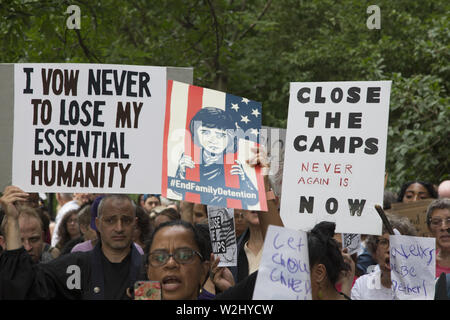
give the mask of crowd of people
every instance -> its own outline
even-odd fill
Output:
[[[279,211],[279,198],[267,200],[268,212],[234,209],[237,249],[237,267],[218,267],[220,259],[212,253],[206,205],[166,199],[156,194],[141,194],[134,200],[128,195],[108,194],[56,193],[58,205],[55,218],[50,216],[38,194],[26,192],[15,186],[7,186],[0,197],[1,208],[0,247],[0,299],[133,299],[136,280],[159,281],[163,299],[241,299],[248,300],[252,298],[268,225],[283,226]],[[391,288],[391,273],[388,228],[384,225],[382,235],[364,236],[359,252],[350,255],[342,247],[340,235],[335,233],[335,223],[321,222],[307,233],[310,270],[312,300],[325,300],[390,300],[394,298]],[[450,181],[444,181],[438,187],[423,181],[412,181],[404,184],[397,195],[386,193],[383,207],[388,210],[394,202],[410,202],[434,197],[427,210],[426,219],[430,233],[436,240],[436,279],[443,273],[448,276],[450,272]],[[416,235],[416,230],[408,218],[386,213],[390,226],[403,235]],[[269,166],[262,153],[257,153],[252,165]],[[267,174],[264,179],[267,190],[271,190]]]

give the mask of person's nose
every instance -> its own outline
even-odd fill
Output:
[[[22,241],[25,250],[28,251],[30,251],[32,247],[31,246],[28,240],[23,240],[23,243]]]
[[[177,268],[179,265],[177,261],[175,260],[173,256],[169,256],[169,257],[165,265],[165,267],[170,269],[175,268]]]
[[[115,225],[114,231],[115,230],[116,232],[120,232],[123,231],[123,223],[121,219],[118,219]]]

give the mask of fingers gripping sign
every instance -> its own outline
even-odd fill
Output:
[[[247,162],[251,167],[261,166],[262,170],[262,175],[266,177],[269,173],[270,169],[270,163],[269,158],[268,158],[266,149],[262,146],[258,148],[255,147],[251,149],[254,153]]]

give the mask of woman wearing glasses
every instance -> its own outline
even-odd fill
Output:
[[[209,260],[210,254],[208,250],[207,241],[197,229],[191,224],[181,220],[162,223],[156,228],[145,250],[146,254],[145,260],[148,279],[154,281],[160,281],[162,290],[162,298],[166,300],[188,300],[197,299],[204,284],[208,278],[210,264]]]
[[[442,199],[434,200],[429,206],[427,210],[427,224],[430,231],[436,239],[437,248],[436,253],[436,277],[439,277],[443,273],[450,274],[450,198],[444,198]]]

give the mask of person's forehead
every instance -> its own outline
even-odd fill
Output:
[[[173,245],[175,248],[182,247],[190,247],[198,250],[194,237],[192,230],[187,229],[182,226],[169,226],[161,228],[155,235],[152,244],[152,249],[164,248],[168,248]]]
[[[29,233],[40,234],[42,230],[41,227],[40,221],[34,217],[28,216],[22,215],[24,216],[20,216],[19,221],[19,227],[21,232],[24,233]]]
[[[198,130],[205,131],[217,132],[221,133],[225,133],[226,131],[224,129],[216,128],[211,128],[204,126],[200,126],[199,125]]]
[[[159,202],[159,199],[158,198],[154,196],[151,196],[147,198],[146,201],[147,202]]]
[[[431,215],[433,217],[449,217],[450,215],[450,209],[446,208],[437,208],[439,209],[434,209]]]
[[[133,215],[134,213],[134,209],[132,204],[130,200],[124,199],[107,199],[103,206],[102,215],[111,214],[109,215],[121,213],[125,214],[129,214]]]
[[[422,184],[418,183],[412,183],[406,190],[406,192],[413,192],[415,191],[421,193],[428,193],[428,191]]]

